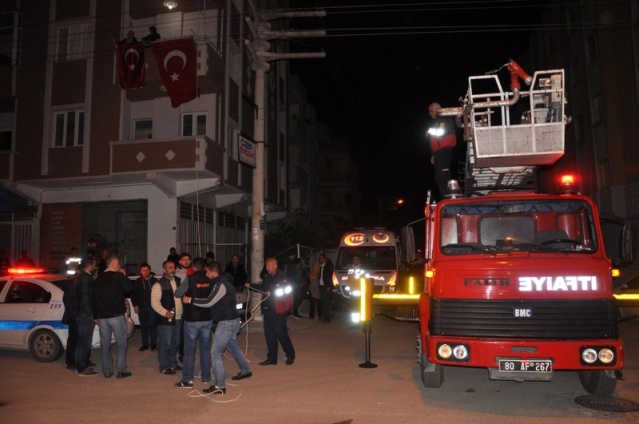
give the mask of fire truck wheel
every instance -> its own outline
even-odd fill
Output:
[[[421,357],[420,364],[422,380],[424,387],[429,388],[440,388],[444,380],[444,375],[443,366],[439,364],[434,364],[429,362],[427,357],[422,352]]]
[[[583,388],[589,393],[593,394],[593,395],[608,396],[613,394],[616,388],[617,380],[614,375],[614,371],[598,370],[591,371],[578,371],[578,375]]]

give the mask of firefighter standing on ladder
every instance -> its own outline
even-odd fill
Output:
[[[453,157],[453,148],[456,144],[456,137],[454,124],[451,118],[437,117],[437,111],[442,108],[440,104],[434,102],[429,105],[428,110],[430,118],[429,125],[426,134],[432,155],[431,162],[434,166],[435,179],[441,198],[445,197],[447,190],[447,182],[452,179],[451,168]]]

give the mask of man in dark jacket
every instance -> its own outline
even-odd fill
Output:
[[[334,287],[332,278],[334,271],[334,267],[331,261],[326,256],[323,252],[319,254],[320,272],[319,284],[320,288],[320,302],[321,300],[323,318],[321,322],[327,323],[331,323],[331,295]]]
[[[77,365],[75,360],[75,356],[78,339],[78,329],[75,317],[77,312],[77,275],[76,277],[67,279],[64,283],[62,288],[64,293],[63,295],[64,313],[61,322],[68,325],[68,333],[65,357],[66,368],[70,370],[77,370]]]
[[[194,376],[196,343],[199,342],[201,377],[203,383],[210,384],[211,376],[211,355],[209,354],[211,346],[212,314],[210,308],[197,308],[187,304],[183,304],[183,315],[184,355],[182,380],[176,383],[177,388],[192,388]],[[180,285],[175,292],[175,297],[179,298],[183,296],[202,298],[208,297],[212,289],[212,285],[205,271],[205,258],[197,258],[193,260],[192,265],[195,270],[188,278],[187,282]]]
[[[248,363],[237,343],[237,337],[241,324],[239,315],[236,306],[236,297],[231,275],[227,274],[220,274],[220,264],[215,261],[206,265],[206,275],[212,282],[213,286],[210,295],[206,298],[194,298],[187,296],[183,297],[183,302],[193,304],[184,306],[204,308],[212,311],[213,319],[217,324],[211,356],[214,372],[215,384],[204,390],[204,393],[215,394],[226,394],[225,379],[225,372],[223,362],[223,353],[227,348],[240,368],[240,372],[231,379],[235,381],[253,376]]]
[[[78,334],[77,347],[75,353],[75,361],[77,365],[77,371],[78,376],[94,376],[98,374],[89,366],[88,357],[91,351],[95,322],[93,318],[92,302],[92,298],[95,281],[93,275],[96,269],[96,260],[92,257],[85,257],[79,264],[79,274],[77,277],[77,297],[75,314],[75,318]]]
[[[239,255],[235,254],[232,257],[231,261],[225,268],[224,272],[231,275],[234,287],[236,292],[242,292],[244,289],[244,285],[247,281],[247,275],[243,265],[240,262]]]
[[[175,276],[175,266],[174,262],[168,260],[163,263],[163,275],[152,288],[151,299],[151,304],[158,317],[158,357],[160,373],[170,375],[183,368],[177,366],[177,355],[179,347],[180,335],[180,328],[182,321],[182,303],[176,300],[175,295],[175,291],[180,284],[180,278]]]
[[[265,260],[266,272],[262,284],[254,284],[246,283],[246,287],[250,287],[267,295],[267,299],[261,303],[261,310],[263,317],[264,332],[267,346],[267,359],[258,365],[273,365],[277,364],[278,354],[278,340],[287,356],[286,365],[293,365],[295,358],[295,351],[288,333],[287,324],[287,318],[292,308],[292,298],[291,301],[291,308],[287,310],[276,310],[276,302],[282,302],[282,298],[278,298],[276,292],[280,289],[284,289],[288,284],[286,275],[282,270],[278,269],[278,263],[276,258],[269,258]]]
[[[142,344],[139,350],[144,351],[150,348],[152,352],[157,349],[157,315],[151,306],[151,294],[152,286],[158,281],[151,273],[151,267],[147,262],[140,265],[140,277],[134,281],[131,296],[131,300],[135,313],[138,314],[141,332]]]
[[[113,373],[113,360],[111,356],[111,343],[112,335],[115,336],[117,351],[117,378],[131,377],[132,373],[128,371],[126,358],[127,348],[126,305],[126,296],[130,294],[132,289],[132,282],[121,272],[120,261],[117,256],[110,256],[106,262],[107,268],[95,281],[92,297],[92,310],[94,318],[98,323],[100,335],[102,367],[103,375],[109,379]]]

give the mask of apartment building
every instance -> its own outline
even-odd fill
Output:
[[[145,260],[158,272],[171,246],[199,257],[212,250],[220,261],[226,261],[235,252],[247,256],[250,244],[252,165],[241,157],[240,139],[251,140],[255,123],[254,80],[244,42],[250,33],[246,27],[247,5],[243,0],[180,0],[172,3],[160,0],[10,0],[0,4],[0,182],[6,199],[17,196],[24,201],[11,201],[15,208],[26,210],[0,223],[0,235],[11,235],[10,250],[14,258],[24,249],[44,267],[61,267],[70,249],[76,246],[81,254],[106,249],[118,254],[134,273]],[[266,221],[287,216],[287,63],[273,63],[267,75],[265,111],[266,164],[265,179],[265,201]],[[157,43],[179,43],[183,40],[194,42],[196,96],[177,105],[162,75],[176,66],[185,69],[191,57],[172,50],[158,60]],[[129,34],[144,45],[134,52],[126,43],[125,60],[143,57],[143,85],[123,90],[121,47]],[[142,41],[155,26],[160,39]],[[171,78],[182,78],[175,71]]]
[[[580,190],[596,199],[602,214],[613,215],[630,220],[635,228],[639,228],[639,169],[636,158],[639,153],[639,144],[636,139],[639,132],[639,3],[633,0],[607,1],[577,1],[569,4],[549,4],[544,15],[544,24],[531,38],[527,69],[531,70],[564,68],[566,72],[567,113],[573,120],[566,128],[566,154],[551,171],[546,171],[549,191],[556,189],[552,182],[557,181],[561,173],[572,172],[579,176]],[[627,278],[639,272],[639,264],[624,272]]]

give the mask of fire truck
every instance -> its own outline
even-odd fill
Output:
[[[462,185],[450,180],[448,194],[439,203],[428,199],[425,211],[425,244],[424,289],[419,298],[419,335],[417,339],[417,352],[423,384],[428,388],[438,388],[443,384],[445,366],[486,368],[491,380],[550,381],[555,371],[576,371],[585,391],[605,396],[614,392],[624,364],[624,347],[617,327],[617,309],[612,290],[613,259],[631,260],[630,227],[626,224],[619,226],[618,250],[605,252],[599,214],[592,199],[578,192],[576,178],[565,178],[556,194],[535,193],[538,167],[554,164],[564,153],[564,133],[566,124],[563,70],[537,71],[531,77],[512,61],[503,66],[510,72],[510,90],[503,90],[498,73],[469,77],[469,88],[459,107],[439,109],[438,115],[453,117],[464,130],[466,161]],[[520,79],[529,87],[520,88]]]

